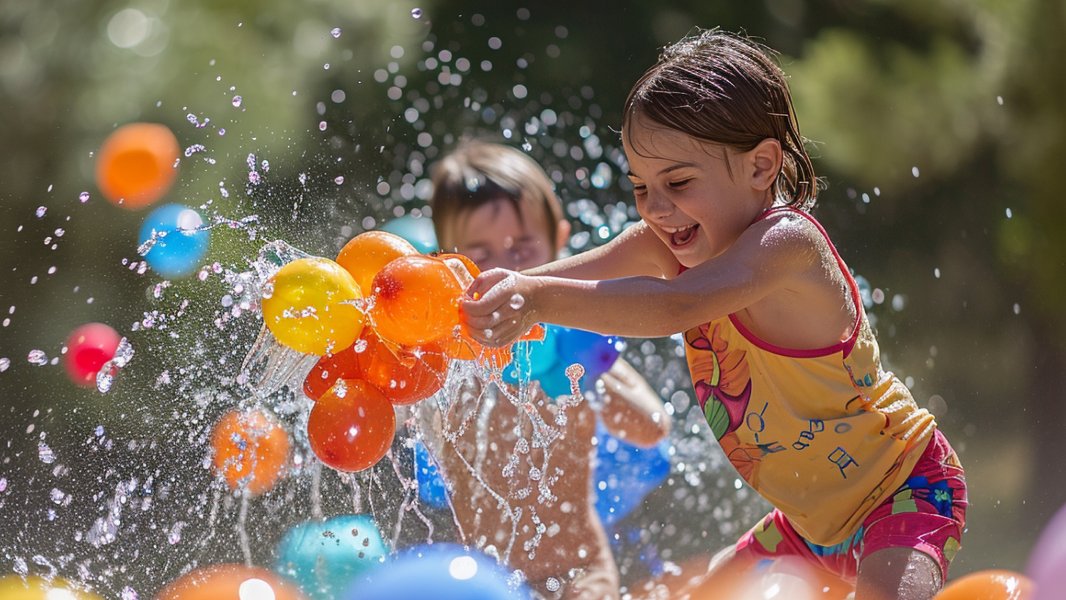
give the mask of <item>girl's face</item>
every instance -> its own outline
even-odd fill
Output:
[[[686,134],[651,123],[637,115],[622,138],[630,169],[629,176],[635,188],[636,208],[645,222],[667,246],[682,265],[690,268],[716,257],[729,248],[760,213],[772,205],[772,185],[780,166],[780,157],[771,178],[766,170],[775,168],[767,162],[766,151],[766,141],[750,152],[740,153],[729,148],[704,142]]]
[[[526,202],[518,202],[521,216],[511,201],[504,197],[460,214],[457,221],[455,246],[458,252],[467,256],[482,270],[501,268],[518,271],[542,265],[554,259],[557,251],[550,243],[548,218],[540,211],[536,211]]]

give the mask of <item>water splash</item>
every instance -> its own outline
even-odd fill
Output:
[[[110,391],[119,372],[123,368],[127,365],[134,355],[135,351],[131,343],[124,336],[120,341],[114,355],[111,360],[105,362],[96,376],[96,386],[99,392],[106,393]]]

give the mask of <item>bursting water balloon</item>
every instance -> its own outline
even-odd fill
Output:
[[[180,151],[179,144],[173,133],[164,125],[152,123],[131,123],[115,130],[104,141],[97,156],[95,173],[97,185],[106,199],[113,204],[129,209],[142,208],[160,199],[171,187],[178,173],[177,164]]]
[[[456,277],[443,261],[430,257],[414,255],[399,258],[386,265],[375,277],[372,285],[374,289],[373,300],[370,314],[376,333],[386,340],[406,346],[417,346],[440,339],[451,332],[459,323],[459,301],[463,291]]]
[[[270,279],[263,294],[262,310],[265,323],[279,342],[298,351],[321,356],[342,350],[352,345],[362,332],[365,316],[355,304],[362,296],[358,286],[348,271],[333,261],[321,258],[302,258],[287,264]]]
[[[208,251],[211,231],[202,228],[204,224],[200,215],[193,209],[176,204],[167,204],[152,211],[145,220],[139,232],[139,244],[142,249],[147,249],[144,257],[153,270],[166,278],[177,278],[186,276],[194,272]]]

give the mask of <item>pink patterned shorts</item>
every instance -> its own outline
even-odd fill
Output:
[[[756,560],[790,556],[800,557],[848,582],[855,583],[859,563],[869,554],[890,547],[912,548],[932,556],[940,566],[942,576],[946,576],[948,566],[959,549],[967,504],[964,474],[956,454],[942,433],[937,430],[913,470],[909,479],[887,500],[870,514],[856,533],[840,544],[833,546],[820,546],[804,540],[793,528],[784,515],[776,509],[742,537],[737,544],[737,554],[750,556]]]

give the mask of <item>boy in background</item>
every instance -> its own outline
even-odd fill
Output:
[[[601,378],[604,390],[602,407],[597,411],[584,402],[569,405],[562,424],[555,419],[558,408],[533,381],[534,403],[542,420],[558,428],[560,435],[546,447],[537,447],[529,417],[497,390],[467,385],[440,425],[458,434],[454,444],[431,439],[432,450],[449,486],[450,500],[463,542],[497,556],[511,568],[521,571],[538,596],[554,599],[619,599],[619,573],[595,505],[593,482],[597,412],[609,433],[639,447],[651,448],[667,436],[671,427],[661,399],[631,365],[619,358]],[[563,218],[562,206],[546,173],[520,150],[504,145],[469,140],[437,163],[433,177],[434,190],[431,200],[435,230],[442,251],[467,255],[482,271],[498,267],[519,271],[553,261],[568,239],[571,224]]]

